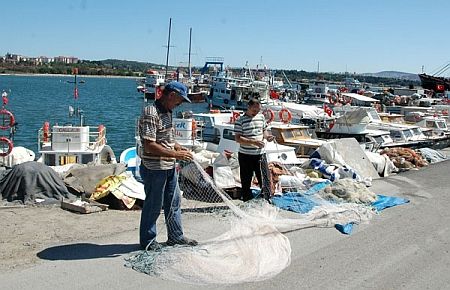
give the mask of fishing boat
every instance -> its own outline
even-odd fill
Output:
[[[443,93],[446,91],[450,91],[450,79],[448,78],[431,75],[430,75],[423,73],[419,75],[419,79],[420,77],[422,87],[425,89],[433,90],[437,93]]]
[[[104,125],[92,126],[85,125],[83,111],[79,108],[75,108],[69,105],[69,121],[77,121],[78,124],[70,123],[63,125],[56,125],[51,126],[47,120],[38,131],[38,149],[40,156],[37,161],[45,164],[49,166],[62,166],[68,164],[92,164],[97,165],[101,164],[116,163],[115,155],[109,145],[106,145],[106,128]],[[75,85],[74,92],[74,99],[78,100],[77,75],[77,70],[74,70]]]
[[[291,146],[283,145],[273,142],[266,142],[264,147],[268,163],[269,162],[277,162],[288,165],[293,165],[302,163],[300,159],[297,156],[296,152],[296,148]],[[232,152],[237,153],[239,149],[239,144],[235,140],[234,124],[231,122],[224,122],[226,123],[215,124],[215,128],[218,130],[220,137],[219,143],[215,152]]]
[[[254,98],[258,99],[261,103],[263,105],[267,104],[269,100],[269,85],[267,82],[254,80],[250,77],[245,76],[241,77],[234,77],[231,72],[221,71],[217,75],[212,77],[210,92],[209,96],[212,106],[223,109],[232,109],[245,110],[250,99]]]
[[[239,145],[234,138],[234,121],[240,115],[241,111],[228,111],[222,112],[213,110],[209,113],[187,114],[179,118],[173,118],[175,133],[175,141],[179,144],[197,153],[201,151],[220,153],[225,151],[230,152],[238,152]],[[275,161],[286,164],[299,164],[300,160],[296,156],[295,147],[287,146],[268,142],[265,147],[268,161]],[[141,161],[136,150],[140,142],[138,135],[136,139],[137,146],[131,147],[123,151],[120,156],[119,161],[127,165],[127,170],[132,172],[136,179],[140,179],[139,166]],[[210,160],[211,165],[213,160]]]
[[[233,114],[237,114],[239,115],[242,111],[235,111],[227,110],[229,111],[219,110],[210,110],[210,112],[202,113],[195,113],[191,115],[197,122],[197,127],[199,128],[202,140],[206,142],[215,143],[213,144],[218,144],[221,136],[219,130],[214,125],[229,122],[233,118]]]
[[[163,88],[165,84],[165,76],[158,71],[156,70],[148,70],[146,74],[143,91],[144,93],[144,101],[148,102],[149,101],[153,101],[157,99],[161,96]]]
[[[315,80],[306,91],[305,97],[304,99],[305,103],[310,104],[327,104],[330,102],[329,99],[331,93],[335,93],[338,91],[333,89],[332,89],[328,83],[322,80]]]
[[[192,28],[190,28],[189,41],[188,65],[188,80],[183,82],[187,86],[188,90],[188,97],[192,103],[201,103],[206,102],[206,97],[208,93],[208,86],[204,84],[199,83],[199,81],[194,79],[192,75],[191,60],[191,53],[192,33]]]

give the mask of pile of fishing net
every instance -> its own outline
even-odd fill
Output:
[[[320,188],[316,186],[316,190],[310,190],[309,198],[315,203],[305,214],[289,214],[262,198],[243,203],[239,201],[234,201],[221,189],[217,187],[210,175],[205,172],[198,163],[193,162],[188,165],[190,170],[182,170],[185,179],[189,180],[191,188],[190,196],[196,199],[192,206],[199,207],[202,200],[215,203],[209,206],[210,212],[208,218],[210,223],[217,223],[216,229],[224,229],[221,234],[208,240],[200,241],[199,245],[194,247],[180,246],[171,247],[167,246],[155,251],[138,251],[126,259],[126,266],[147,274],[181,282],[195,284],[228,284],[258,281],[268,279],[278,274],[290,264],[291,248],[289,239],[282,233],[314,227],[333,227],[337,224],[358,223],[368,222],[374,213],[373,208],[364,203],[344,202],[336,202],[343,199],[342,191],[324,193],[324,189],[332,182],[319,183]],[[190,216],[183,215],[183,226],[185,235],[190,237],[189,228],[199,227]],[[272,166],[269,170],[274,170],[278,173],[285,173],[283,168]],[[268,167],[264,165],[263,179],[268,177]],[[164,231],[164,227],[160,225],[159,236]],[[335,195],[336,201],[331,198],[326,195]],[[172,223],[169,216],[165,223]],[[313,194],[319,191],[323,194]],[[298,202],[293,201],[293,206]]]
[[[423,167],[428,165],[428,163],[422,156],[420,152],[418,153],[411,148],[395,147],[393,148],[387,148],[381,151],[380,154],[383,155],[383,154],[387,155],[397,168],[406,169],[418,168]]]

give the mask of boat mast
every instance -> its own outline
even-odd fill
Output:
[[[169,23],[169,27],[168,40],[167,47],[166,64],[165,73],[165,77],[167,80],[168,68],[169,58],[170,42],[171,28],[171,24],[172,20],[170,17]]]
[[[72,73],[74,76],[74,107],[69,106],[69,117],[79,117],[80,125],[81,126],[83,126],[84,125],[83,112],[78,106],[78,100],[79,94],[78,90],[77,81],[78,67],[77,69],[76,67],[72,69]]]
[[[189,41],[189,49],[188,64],[189,76],[189,80],[190,80],[192,76],[191,67],[191,44],[192,32],[192,28],[190,28]]]

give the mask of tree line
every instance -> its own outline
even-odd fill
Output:
[[[54,63],[41,64],[37,65],[31,62],[23,61],[14,63],[6,62],[0,62],[0,73],[6,74],[11,73],[50,74],[72,74],[73,68],[78,68],[78,75],[115,76],[120,76],[143,77],[148,70],[164,70],[166,66],[158,64],[142,62],[112,59],[106,59],[97,61],[83,60],[76,64]],[[335,73],[326,73],[309,72],[302,70],[282,70],[290,81],[300,83],[306,80],[323,80],[331,82],[341,82],[350,75]],[[363,83],[368,83],[386,86],[413,86],[420,85],[420,82],[408,80],[400,79],[358,75],[351,75]],[[200,72],[201,67],[194,67],[192,70],[194,74]],[[284,77],[281,70],[277,70],[274,76]],[[178,67],[169,67],[169,71],[175,71]]]

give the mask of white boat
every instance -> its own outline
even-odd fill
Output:
[[[329,132],[333,133],[348,134],[363,134],[365,131],[368,125],[371,121],[364,108],[356,108],[355,110],[349,111],[337,117],[335,121],[333,121],[333,125],[329,127]]]
[[[331,139],[339,138],[352,137],[356,138],[360,142],[364,142],[364,136],[366,133],[366,129],[370,122],[370,118],[364,108],[354,107],[350,110],[346,110],[341,112],[337,112],[335,106],[335,115],[334,115],[319,119],[316,125],[315,131],[317,136],[320,138]]]
[[[148,70],[146,76],[144,86],[145,86],[143,90],[144,92],[144,99],[146,102],[149,101],[153,101],[157,99],[161,96],[163,87],[165,83],[165,79],[164,75],[159,72],[155,70]]]
[[[366,130],[383,130],[389,132],[391,137],[399,146],[408,147],[422,147],[431,146],[432,142],[424,135],[420,127],[418,126],[396,123],[384,122],[376,110],[372,107],[341,106],[334,108],[335,113],[340,116],[336,121],[341,120],[340,124],[341,127],[345,127],[347,123],[356,130],[353,133],[357,133],[356,129],[360,126],[359,134],[365,135],[369,132]],[[347,116],[355,116],[351,118]],[[336,122],[332,127],[336,126]]]
[[[353,93],[362,92],[360,91],[364,88],[363,87],[359,80],[349,77],[344,79],[344,85],[348,92]]]
[[[187,118],[174,118],[175,135],[175,139],[179,144],[196,152],[203,150],[220,153],[224,151],[233,152],[238,152],[239,145],[234,138],[234,124],[230,118],[237,118],[241,112],[236,111],[222,112],[213,111],[212,113],[202,113],[194,114]],[[268,161],[277,161],[284,164],[300,164],[301,162],[296,155],[296,148],[279,144],[272,142],[268,142],[265,148]],[[140,176],[139,171],[140,159],[136,152],[136,146],[127,149],[122,152],[119,161],[127,165],[127,170],[132,172],[138,180]],[[207,139],[203,139],[205,135],[203,131],[212,133],[205,138]],[[137,143],[139,147],[139,137],[136,137]]]
[[[316,80],[318,81],[314,81],[306,91],[305,97],[304,99],[305,103],[316,104],[330,103],[329,102],[329,98],[331,93],[336,93],[337,91],[338,90],[331,89],[329,84],[327,82],[320,80]]]
[[[408,142],[394,141],[391,136],[389,131],[381,130],[370,129],[366,129],[366,144],[365,149],[369,151],[375,152],[381,149],[389,147],[409,147],[410,142],[409,144]]]
[[[79,121],[78,125],[71,124],[61,125],[56,124],[52,126],[48,122],[44,122],[43,127],[38,130],[38,149],[40,156],[37,161],[45,164],[49,166],[60,166],[68,164],[91,164],[98,165],[103,164],[116,163],[116,159],[114,153],[111,148],[107,145],[106,134],[106,127],[102,125],[94,126],[88,126],[83,123],[84,118],[83,113],[79,108],[75,110],[71,105],[69,108],[69,116],[74,120]],[[75,74],[75,88],[74,93],[75,99],[78,99],[78,92],[76,84],[76,72]]]
[[[431,129],[433,135],[438,136],[442,136],[446,134],[450,134],[447,124],[447,121],[443,118],[437,115],[436,116],[432,116],[419,112],[412,112],[404,119],[407,121],[413,121],[414,125],[418,126],[422,128]]]
[[[269,85],[267,82],[254,80],[248,77],[233,77],[230,72],[222,72],[224,71],[218,73],[218,75],[212,77],[210,92],[209,96],[212,106],[227,109],[233,108],[236,109],[246,109],[249,100],[253,98],[258,98],[262,105],[268,103],[269,99]]]
[[[367,129],[383,130],[389,132],[391,137],[397,144],[397,146],[406,147],[413,147],[417,148],[424,147],[431,147],[433,142],[428,138],[424,135],[420,128],[421,127],[416,126],[399,124],[392,124],[381,122],[375,122],[368,125]]]
[[[295,147],[278,144],[274,142],[265,142],[265,150],[268,162],[277,162],[288,165],[300,164],[301,162],[296,155],[296,149]],[[224,123],[219,123],[214,126],[219,132],[220,136],[220,140],[215,151],[220,153],[226,151],[230,152],[237,153],[239,149],[239,144],[235,140],[234,124],[229,122],[222,122]]]
[[[203,141],[218,144],[220,140],[220,134],[219,130],[214,125],[223,123],[230,122],[234,114],[241,114],[243,111],[230,111],[212,110],[207,113],[195,113],[191,116],[198,122],[198,126],[200,130],[201,138]]]
[[[306,122],[306,120],[314,121],[314,122],[325,117],[326,114],[323,108],[317,106],[304,104],[300,104],[289,102],[285,102],[273,100],[263,107],[263,110],[271,110],[273,113],[273,121],[277,122],[281,122],[281,116],[280,112],[284,109],[289,111],[291,119],[288,121],[293,124],[300,124]]]
[[[45,123],[43,127],[38,130],[38,149],[40,156],[38,161],[50,166],[58,166],[75,163],[80,164],[86,164],[90,163],[95,165],[111,163],[115,163],[115,157],[111,148],[106,143],[106,128],[101,125],[97,127],[87,126],[82,125],[78,126],[67,125],[61,126],[55,125],[51,127]]]

